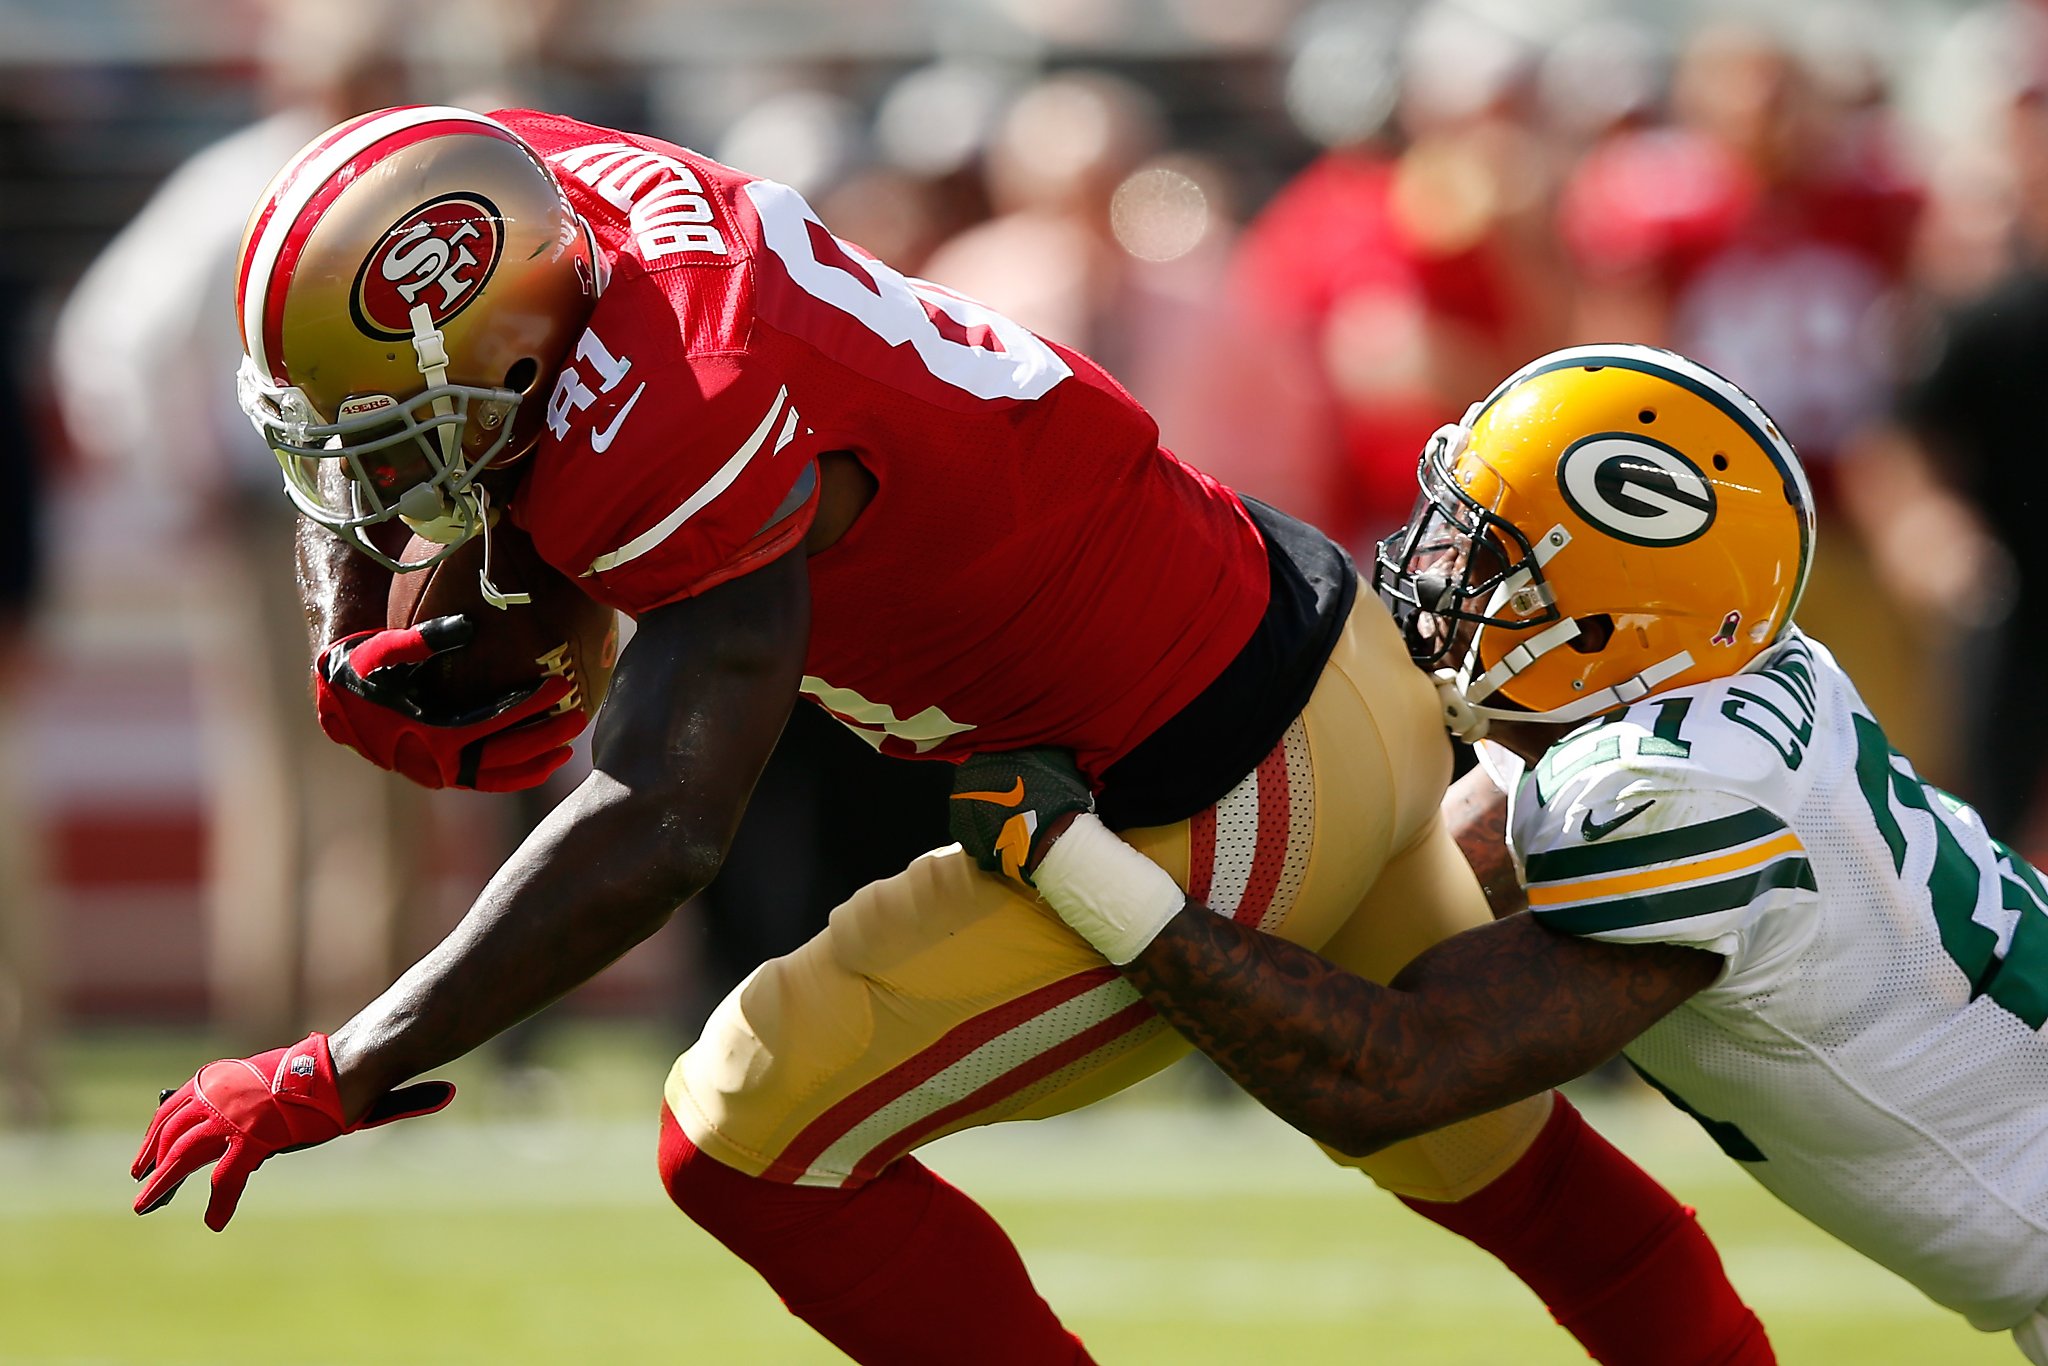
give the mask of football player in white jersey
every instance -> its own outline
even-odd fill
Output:
[[[1384,988],[1204,908],[1087,814],[1030,824],[1063,781],[1055,769],[994,754],[969,761],[958,786],[992,792],[1027,777],[1020,818],[1036,837],[1028,873],[1049,905],[1123,969],[1151,1003],[1268,1107],[1321,1142],[1359,1153],[1546,1089],[1620,1052],[1757,1180],[1809,1219],[1984,1330],[2010,1330],[2028,1360],[2048,1366],[2048,897],[2037,872],[1896,752],[1830,653],[1791,624],[1813,549],[1812,497],[1794,452],[1759,406],[1717,374],[1671,353],[1630,345],[1565,350],[1529,364],[1432,441],[1421,462],[1422,496],[1406,529],[1382,545],[1375,580],[1444,698],[1447,723],[1489,759],[1452,794],[1464,846],[1503,919],[1430,948]],[[960,812],[954,827],[975,854],[996,838]]]

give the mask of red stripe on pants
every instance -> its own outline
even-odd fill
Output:
[[[859,1160],[854,1169],[854,1180],[867,1179],[932,1134],[958,1120],[990,1108],[1033,1083],[1090,1054],[1157,1017],[1152,1008],[1139,1000],[985,1085],[959,1101],[917,1121],[882,1142]]]
[[[771,1163],[764,1175],[776,1180],[795,1181],[802,1176],[817,1157],[867,1117],[1004,1032],[1116,978],[1116,969],[1106,966],[1070,976],[988,1010],[956,1027],[942,1038],[831,1107],[811,1124]]]
[[[1194,900],[1205,904],[1212,889],[1215,861],[1216,813],[1213,806],[1197,813],[1189,821],[1190,850],[1187,895]]]
[[[1290,792],[1283,742],[1258,765],[1258,822],[1252,863],[1245,891],[1232,918],[1239,923],[1258,926],[1275,894],[1289,844]]]

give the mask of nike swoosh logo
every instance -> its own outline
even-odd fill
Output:
[[[995,850],[1001,857],[1002,868],[1005,875],[1015,880],[1023,881],[1023,865],[1028,860],[1036,824],[1036,812],[1022,812],[1007,819],[995,845]]]
[[[1605,822],[1595,822],[1588,811],[1583,819],[1580,833],[1586,841],[1596,841],[1611,833],[1655,804],[1655,799],[1650,799],[1631,809],[1620,814]]]
[[[1024,799],[1026,790],[1024,780],[1019,776],[1013,789],[1006,793],[989,791],[981,792],[964,792],[952,794],[952,800],[979,800],[1006,807],[1018,807]]]
[[[593,451],[601,453],[607,450],[645,389],[644,380],[607,426],[600,431],[592,431],[591,444]]]

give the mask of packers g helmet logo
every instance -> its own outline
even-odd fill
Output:
[[[479,194],[455,192],[418,205],[384,232],[357,272],[351,299],[352,318],[363,333],[384,340],[402,340],[412,335],[411,311],[422,303],[429,309],[434,325],[442,325],[474,300],[497,267],[503,246],[502,218],[496,206]]]
[[[1678,546],[1698,538],[1714,523],[1717,507],[1714,486],[1688,458],[1671,447],[1636,433],[1606,432],[1584,437],[1567,448],[1558,462],[1558,488],[1572,510],[1599,530],[1631,544],[1658,547]]]

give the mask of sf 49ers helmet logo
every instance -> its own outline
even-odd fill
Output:
[[[358,271],[351,297],[351,313],[356,324],[366,335],[396,341],[412,336],[412,309],[425,304],[436,327],[456,315],[481,293],[501,257],[503,236],[499,211],[490,201],[472,192],[441,196],[413,209],[385,232]]]

